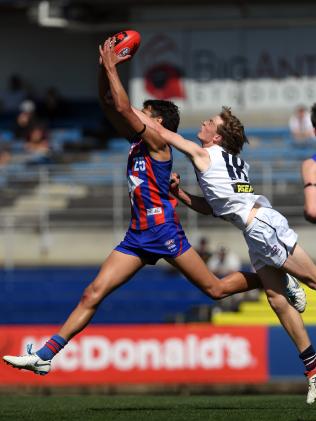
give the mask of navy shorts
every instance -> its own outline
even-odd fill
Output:
[[[181,224],[174,221],[154,226],[145,230],[135,230],[130,228],[126,233],[124,240],[114,249],[123,253],[139,257],[147,262],[145,263],[154,265],[161,258],[175,258],[181,255],[191,247],[182,228]]]
[[[316,154],[314,154],[313,156],[312,154],[312,158],[315,162],[316,160]]]

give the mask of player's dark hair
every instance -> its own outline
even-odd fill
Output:
[[[314,128],[315,130],[316,128],[316,103],[314,103],[311,108],[311,121]]]
[[[174,103],[170,101],[162,100],[145,100],[142,107],[146,108],[151,107],[152,117],[162,117],[162,126],[174,132],[177,132],[180,120],[179,111],[178,107]]]
[[[244,143],[249,143],[247,138],[245,134],[244,127],[238,118],[231,113],[231,109],[227,107],[222,107],[222,111],[219,115],[223,121],[223,123],[217,127],[217,133],[222,136],[222,140],[221,145],[227,152],[233,155],[238,155],[241,151],[243,147]]]

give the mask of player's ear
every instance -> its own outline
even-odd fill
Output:
[[[157,117],[156,120],[158,123],[162,125],[163,123],[163,118],[161,117]]]
[[[220,144],[222,140],[222,136],[220,134],[216,133],[213,138],[213,143],[216,144]]]

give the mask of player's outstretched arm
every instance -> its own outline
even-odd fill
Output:
[[[172,173],[170,183],[170,192],[178,199],[184,204],[189,207],[193,210],[199,213],[206,215],[214,215],[211,207],[208,203],[204,197],[194,195],[187,192],[180,188],[180,176],[176,173]]]
[[[147,125],[152,128],[159,133],[163,140],[168,144],[173,146],[181,152],[188,156],[198,170],[203,171],[210,165],[210,158],[208,152],[200,146],[194,142],[186,139],[182,136],[165,128],[161,125],[153,121],[150,122],[146,122]],[[136,111],[136,113],[143,122],[147,116],[143,117]]]
[[[164,150],[167,146],[166,141],[162,138],[158,132],[150,127],[147,128],[146,126],[134,111],[131,105],[127,94],[122,84],[116,69],[116,65],[119,63],[127,60],[130,56],[120,57],[116,55],[111,44],[111,40],[109,37],[104,44],[104,46],[99,48],[100,54],[109,82],[110,88],[116,111],[119,112],[134,132],[134,136],[142,134],[143,139],[153,151]]]
[[[133,138],[134,132],[127,123],[125,119],[116,111],[111,93],[108,79],[102,62],[102,58],[100,56],[100,63],[98,74],[98,90],[100,103],[103,111],[106,117],[115,129],[120,136],[124,137],[129,140]]]

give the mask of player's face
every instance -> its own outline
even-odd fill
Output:
[[[208,120],[206,120],[202,123],[200,131],[198,134],[198,137],[202,144],[214,144],[214,141],[218,139],[221,136],[217,133],[217,129],[219,125],[223,124],[223,121],[220,116],[216,115],[218,116],[212,117]]]

